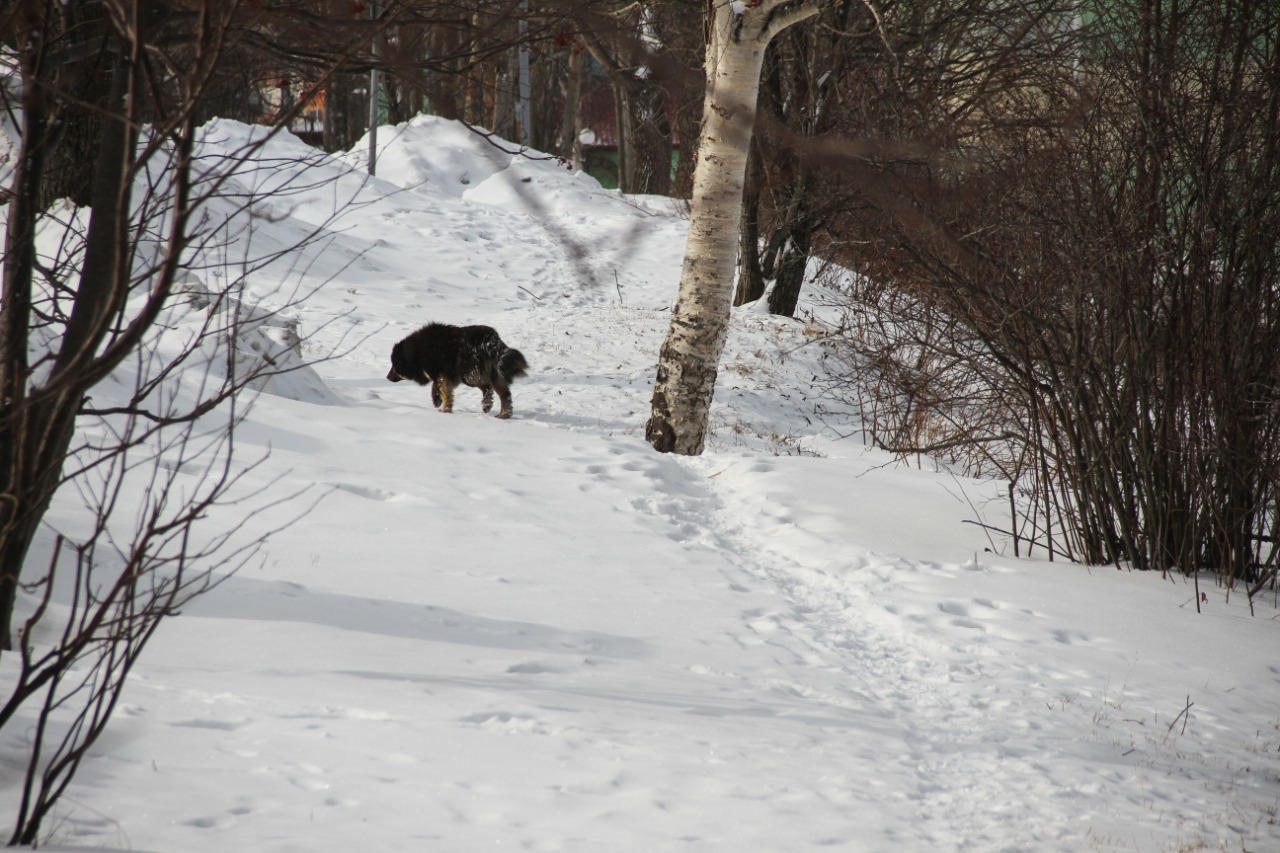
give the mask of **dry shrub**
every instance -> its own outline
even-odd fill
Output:
[[[977,474],[998,470],[1024,492],[1035,537],[1080,560],[1190,573],[1209,568],[1229,587],[1244,580],[1251,595],[1276,576],[1274,541],[1280,465],[1280,66],[1277,55],[1280,9],[1273,4],[1197,2],[1162,16],[1159,4],[1129,0],[1086,28],[1079,62],[1048,70],[1037,85],[1015,88],[985,111],[983,131],[922,170],[885,163],[863,166],[864,205],[846,220],[853,242],[876,247],[848,259],[866,280],[846,290],[849,376],[873,377],[866,423],[875,442],[900,451],[942,453]]]

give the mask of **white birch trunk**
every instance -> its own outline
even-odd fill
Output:
[[[694,177],[690,227],[679,290],[668,335],[661,350],[652,400],[652,413],[646,425],[646,439],[658,451],[698,456],[703,450],[718,366],[728,330],[747,159],[756,111],[761,71],[768,42],[781,30],[820,11],[819,2],[768,0],[752,5],[714,0],[706,59],[707,81]]]

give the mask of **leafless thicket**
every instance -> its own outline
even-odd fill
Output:
[[[163,4],[106,0],[85,4],[25,3],[8,6],[0,30],[16,62],[4,91],[5,133],[18,136],[6,198],[0,354],[0,722],[23,775],[10,843],[33,844],[85,755],[105,729],[133,664],[162,621],[255,555],[269,529],[240,530],[251,511],[289,502],[290,489],[255,479],[255,461],[237,453],[235,435],[254,390],[290,371],[305,370],[302,335],[281,314],[301,293],[305,270],[291,268],[287,256],[316,237],[328,224],[318,223],[293,246],[261,248],[253,240],[253,218],[278,215],[298,181],[309,180],[303,146],[274,150],[281,157],[256,173],[248,168],[274,135],[263,127],[230,154],[225,144],[202,148],[202,134],[219,134],[217,125],[199,127],[206,98],[223,84],[229,46],[249,23],[241,3]],[[78,175],[56,168],[68,159],[67,141],[88,133],[96,139],[92,169]],[[241,298],[250,279],[268,276],[279,283],[278,308],[267,311]],[[106,78],[105,96],[85,84],[92,77]],[[87,192],[88,207],[57,198]],[[61,189],[51,200],[49,181]]]
[[[880,0],[829,6],[816,20],[783,33],[769,52],[762,84],[759,126],[752,150],[745,204],[737,305],[767,295],[770,313],[793,316],[811,260],[862,256],[881,248],[860,242],[868,238],[847,222],[870,202],[905,203],[892,180],[920,175],[937,166],[946,153],[970,144],[993,119],[1008,91],[1031,85],[1046,67],[1068,63],[1078,0]]]
[[[1127,0],[1109,4],[1107,16],[1075,23],[1072,61],[1042,66],[1040,78],[1011,88],[981,113],[980,129],[918,169],[883,160],[864,170],[863,208],[850,219],[850,233],[867,247],[845,253],[867,278],[848,282],[847,369],[879,387],[866,424],[878,444],[898,450],[940,453],[973,471],[1002,472],[1026,501],[1018,532],[1041,545],[1081,560],[1192,574],[1207,568],[1229,587],[1242,582],[1251,596],[1275,578],[1277,489],[1280,484],[1280,129],[1280,6],[1262,2],[1169,4]]]

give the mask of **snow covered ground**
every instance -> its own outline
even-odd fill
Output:
[[[718,388],[709,451],[696,460],[656,455],[642,439],[657,354],[675,294],[686,224],[670,199],[621,197],[552,161],[518,158],[443,120],[382,129],[377,179],[363,176],[363,142],[349,158],[325,158],[306,176],[332,179],[254,207],[254,249],[288,245],[314,224],[324,239],[255,275],[250,291],[270,311],[298,289],[318,292],[269,321],[300,333],[306,357],[338,356],[269,384],[238,435],[245,460],[271,452],[249,482],[313,487],[324,499],[267,543],[264,556],[164,625],[133,675],[115,720],[49,824],[52,845],[177,853],[363,853],[369,851],[854,851],[1280,850],[1280,620],[1271,601],[1251,615],[1244,599],[1213,589],[1197,615],[1191,585],[1147,575],[1012,557],[1010,545],[965,520],[1004,524],[1003,486],[900,465],[860,445],[852,420],[818,416],[810,380],[823,366],[806,325],[745,308],[736,313]],[[385,380],[391,344],[429,320],[492,324],[533,366],[514,389],[515,418],[482,416],[478,390],[461,388],[454,415],[436,413],[425,388]],[[0,815],[12,815],[17,790],[12,761],[27,733],[15,725],[0,734]],[[286,137],[263,149],[259,186],[289,182],[301,143]],[[209,127],[209,150],[236,148],[251,129],[224,121]],[[49,520],[74,525],[77,501],[64,494]],[[248,538],[280,521],[269,512],[238,534]],[[244,506],[210,519],[226,525]]]

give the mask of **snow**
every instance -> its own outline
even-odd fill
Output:
[[[526,159],[443,119],[422,118],[381,132],[377,178],[363,175],[364,141],[345,157],[321,157],[288,136],[268,142],[238,186],[289,189],[253,206],[252,227],[227,255],[267,254],[318,228],[318,241],[251,274],[244,302],[264,345],[300,339],[304,358],[333,357],[264,384],[237,436],[252,485],[306,494],[273,512],[249,502],[218,509],[207,522],[249,540],[297,515],[252,562],[163,626],[132,675],[116,717],[48,825],[52,848],[151,851],[155,853],[434,851],[935,851],[1280,849],[1280,693],[1277,609],[1210,586],[1199,614],[1189,581],[1013,556],[1011,543],[968,521],[1005,525],[1004,484],[964,479],[934,466],[906,467],[860,444],[853,417],[821,416],[811,380],[824,366],[809,323],[735,311],[705,455],[692,459],[656,455],[642,439],[657,356],[674,298],[687,223],[670,199],[619,196],[551,159]],[[530,361],[531,375],[515,384],[513,420],[481,415],[479,391],[460,388],[454,415],[437,413],[425,388],[385,380],[391,344],[428,321],[491,324]],[[14,813],[24,726],[0,731],[0,814]],[[240,149],[258,130],[219,120],[206,129],[205,156]],[[70,529],[83,522],[75,495],[61,495],[48,520]],[[314,162],[305,174],[289,163],[304,151]]]

